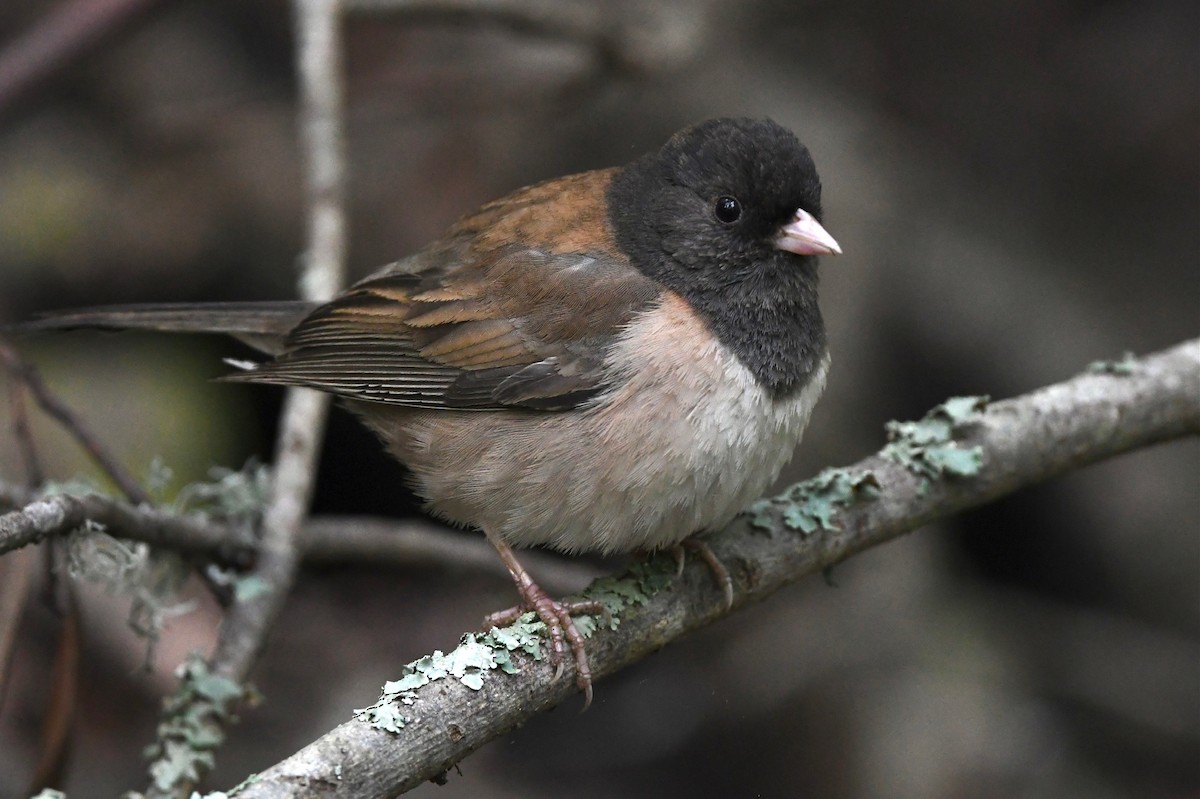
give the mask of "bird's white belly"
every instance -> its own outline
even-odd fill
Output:
[[[433,512],[457,522],[489,529],[515,545],[546,545],[560,550],[613,552],[672,546],[696,531],[721,527],[771,485],[795,450],[824,384],[829,358],[821,361],[806,388],[786,399],[773,399],[729,350],[716,341],[678,298],[669,296],[661,305],[634,320],[611,355],[609,365],[627,378],[592,408],[565,413],[443,412],[362,409],[396,454],[411,466],[419,489]],[[385,414],[399,424],[385,424]]]

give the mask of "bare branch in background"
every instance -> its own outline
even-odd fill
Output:
[[[30,549],[0,561],[0,713],[3,709],[17,634],[32,582],[33,571],[36,561],[36,552]],[[14,379],[9,384],[12,413],[12,430],[23,464],[27,485],[40,485],[44,480],[44,474],[31,432],[25,399],[25,387],[19,379]],[[10,367],[17,355],[0,343],[0,360]]]
[[[43,713],[38,759],[29,793],[60,782],[72,743],[71,732],[77,712],[81,656],[80,619],[74,584],[59,582],[53,565],[58,552],[47,547],[44,551],[49,596],[56,606],[60,626],[56,651],[51,669],[51,691]],[[116,459],[109,454],[68,406],[49,390],[36,371],[7,346],[0,342],[0,363],[11,373],[12,422],[14,434],[23,461],[27,485],[34,486],[44,483],[44,474],[32,435],[25,400],[25,390],[29,391],[43,409],[60,422],[101,465],[133,501],[142,491]],[[5,694],[15,639],[31,584],[37,553],[29,548],[0,564],[0,708]]]
[[[32,582],[33,571],[37,562],[37,552],[32,548],[0,559],[0,711],[3,711],[17,633]]]
[[[345,161],[342,122],[341,64],[338,4],[335,0],[298,0],[296,7],[302,97],[300,129],[306,152],[309,202],[309,239],[300,280],[303,299],[328,300],[343,282],[346,242],[344,208],[344,183]],[[236,604],[225,621],[213,662],[214,670],[241,682],[256,660],[266,634],[292,584],[300,553],[298,539],[312,491],[329,398],[317,392],[299,389],[287,391],[272,476],[272,494],[265,512],[256,572],[270,588],[249,602]]]
[[[49,676],[52,689],[45,709],[39,745],[40,754],[35,769],[30,793],[40,792],[44,788],[61,783],[67,766],[72,743],[72,729],[77,714],[80,685],[80,667],[82,662],[81,621],[75,589],[71,583],[65,582],[61,597],[61,627]]]
[[[149,506],[134,507],[120,500],[98,495],[83,497],[58,496],[35,500],[32,493],[0,481],[0,504],[21,508],[0,516],[0,555],[72,532],[86,520],[102,523],[109,535],[187,554],[212,554],[220,552],[235,559],[253,559],[257,542],[246,527],[209,522],[199,515],[183,516]],[[424,520],[397,520],[359,516],[316,516],[305,520],[299,543],[305,562],[345,562],[406,568],[427,567],[493,575],[507,582],[511,579],[490,545],[479,535],[459,533]],[[598,569],[579,560],[534,550],[523,557],[547,588],[568,592],[599,576]]]
[[[486,538],[474,533],[466,534],[446,529],[433,523],[412,520],[404,521],[366,517],[319,516],[308,519],[302,537],[305,562],[349,561],[380,566],[451,568],[457,570],[493,575],[509,584],[512,579]],[[564,593],[575,590],[601,575],[598,568],[582,560],[542,551],[535,550],[522,554],[522,561],[547,589]]]
[[[25,473],[25,480],[28,485],[34,486],[41,485],[45,480],[45,474],[34,442],[25,399],[25,388],[20,378],[10,382],[10,396],[13,434],[22,462]],[[0,359],[11,367],[15,363],[19,363],[14,352],[0,343]]]
[[[731,567],[735,582],[735,609],[758,601],[803,576],[821,571],[861,551],[885,543],[934,520],[985,503],[1020,488],[1109,457],[1171,439],[1200,434],[1200,339],[1137,361],[1124,362],[1111,374],[1089,373],[1020,397],[995,403],[967,419],[954,447],[964,453],[978,452],[982,467],[973,477],[933,479],[881,452],[842,471],[847,475],[870,476],[877,495],[846,506],[808,535],[783,520],[812,510],[799,505],[794,488],[776,499],[761,520],[770,530],[755,529],[743,518],[710,542],[717,556]],[[409,702],[395,707],[407,720],[398,733],[384,731],[363,720],[348,721],[289,758],[258,775],[239,790],[239,797],[258,799],[305,796],[319,789],[322,796],[368,799],[394,796],[440,775],[475,749],[568,698],[576,689],[570,677],[553,681],[550,662],[519,658],[520,674],[485,672],[477,690],[453,678],[412,690]],[[694,564],[682,578],[641,606],[623,611],[618,629],[598,631],[588,643],[593,674],[609,675],[692,631],[727,615],[704,567]]]
[[[156,5],[157,0],[66,0],[38,21],[32,29],[0,50],[0,113],[4,112],[19,98],[77,59],[85,56],[102,43],[104,39]]]
[[[0,342],[0,361],[14,377],[26,386],[42,410],[59,422],[128,498],[133,503],[149,503],[151,499],[120,462],[107,449],[82,418],[47,387],[36,370],[24,361],[10,348]]]
[[[287,390],[273,468],[271,494],[265,512],[254,577],[259,588],[235,600],[221,626],[216,649],[206,670],[237,685],[243,684],[262,651],[269,631],[285,604],[301,560],[300,534],[311,498],[330,397],[304,388]],[[317,301],[330,299],[344,282],[346,256],[344,102],[340,0],[294,0],[300,97],[299,130],[305,156],[308,203],[308,240],[299,281],[302,298]],[[186,796],[211,765],[210,753],[197,753],[190,768],[174,769],[172,762],[178,749],[160,739],[158,756],[151,764],[150,796]],[[229,719],[220,712],[210,720],[217,730]],[[179,713],[179,707],[167,707],[166,714]],[[190,690],[186,680],[180,691]],[[185,692],[180,701],[191,701]]]
[[[0,483],[0,498],[28,501],[23,508],[0,516],[0,553],[37,543],[48,538],[64,535],[91,521],[111,529],[114,535],[183,551],[212,551],[223,546],[252,546],[252,542],[235,537],[236,529],[209,523],[200,516],[182,516],[173,511],[147,506],[135,507],[125,502],[98,495],[82,496],[57,495],[38,499]]]

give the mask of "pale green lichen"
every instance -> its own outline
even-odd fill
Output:
[[[102,489],[97,482],[87,477],[75,477],[62,481],[48,480],[40,486],[37,493],[39,498],[45,498],[57,496],[63,496],[82,497],[94,494],[104,495],[108,493]]]
[[[773,513],[778,509],[783,523],[787,528],[809,535],[819,530],[834,531],[839,529],[835,522],[838,512],[859,502],[871,500],[877,495],[878,482],[871,471],[855,471],[843,468],[827,468],[814,477],[790,487],[780,495],[759,500],[744,511],[753,527],[766,530],[774,530]]]
[[[253,540],[253,534],[269,499],[271,475],[267,467],[251,459],[240,471],[219,467],[211,469],[209,473],[210,481],[192,482],[181,489],[169,507],[178,514],[199,513],[212,521],[241,529],[247,541]],[[243,573],[233,569],[219,569],[213,566],[207,573],[209,579],[218,586],[231,589],[235,600],[240,604],[270,592],[270,584],[259,575]]]
[[[355,711],[355,718],[366,722],[372,726],[383,731],[397,734],[412,720],[404,715],[396,704],[396,699],[385,695],[373,705]]]
[[[179,513],[200,512],[212,520],[233,524],[241,523],[254,524],[261,515],[269,499],[271,476],[269,468],[251,459],[240,471],[221,467],[214,468],[209,472],[210,480],[191,483],[181,488],[171,505]]]
[[[1128,376],[1134,373],[1138,358],[1131,352],[1126,351],[1119,360],[1099,360],[1091,362],[1086,368],[1087,372],[1093,374],[1105,374],[1117,376]]]
[[[197,781],[214,766],[213,751],[224,742],[226,726],[236,720],[234,709],[239,702],[257,700],[256,692],[228,678],[209,671],[206,663],[198,656],[192,656],[176,670],[181,685],[174,695],[164,700],[164,714],[158,728],[158,740],[144,751],[145,756],[154,761],[150,769],[151,777],[157,789],[165,792],[180,784]]]
[[[582,594],[584,600],[599,601],[608,612],[607,616],[586,614],[576,617],[576,626],[585,637],[591,637],[598,628],[605,627],[614,631],[619,626],[621,613],[631,607],[646,605],[655,595],[669,587],[674,575],[674,568],[668,564],[668,558],[660,557],[637,562],[622,575],[603,577],[593,582]]]
[[[519,670],[512,657],[513,652],[522,652],[538,661],[543,658],[542,637],[545,631],[545,625],[535,613],[529,612],[519,617],[512,625],[491,629],[475,640],[490,647],[493,659],[500,670],[508,674],[517,674]]]
[[[110,593],[130,598],[129,626],[146,641],[145,666],[151,667],[160,633],[167,620],[190,612],[195,603],[177,601],[178,594],[192,571],[178,553],[110,536],[102,525],[89,521],[67,538],[67,571],[72,577],[101,585]],[[176,513],[199,513],[216,522],[244,527],[248,537],[266,505],[271,475],[266,467],[251,461],[242,470],[212,469],[209,482],[189,483],[165,508]],[[231,587],[238,602],[252,599],[270,589],[261,577],[214,569],[208,573],[215,583]],[[81,478],[63,482],[49,482],[40,489],[41,497],[103,495],[107,493],[94,481]],[[172,478],[171,470],[157,458],[150,464],[147,482],[151,494],[160,497]]]
[[[72,577],[98,583],[112,592],[131,598],[130,626],[148,641],[146,660],[150,664],[159,632],[168,618],[190,611],[192,604],[173,602],[190,571],[178,554],[151,549],[147,544],[121,540],[108,534],[103,526],[90,521],[67,538],[67,570]],[[224,727],[236,720],[234,710],[241,701],[257,701],[258,693],[225,677],[211,673],[203,659],[195,655],[177,669],[181,687],[165,701],[163,719],[158,728],[158,741],[145,749],[144,755],[153,761],[149,771],[156,789],[166,792],[181,784],[196,781],[214,765],[213,751],[225,741]],[[215,521],[252,527],[260,517],[268,494],[271,475],[266,467],[252,463],[242,470],[213,469],[211,482],[192,484],[183,488],[167,508],[178,513],[201,513]],[[95,482],[80,479],[42,486],[41,496],[106,494]],[[261,594],[268,587],[260,577],[224,574],[240,602]],[[170,469],[157,459],[150,466],[147,482],[152,495],[160,498],[172,477]],[[208,798],[219,799],[226,794],[208,794]]]
[[[260,575],[248,574],[236,577],[233,581],[234,595],[237,602],[245,602],[270,592],[270,584]]]
[[[980,420],[989,400],[987,396],[967,396],[952,398],[930,410],[920,421],[887,422],[889,442],[882,452],[882,456],[899,464],[922,478],[921,491],[927,490],[931,481],[945,477],[965,478],[978,474],[983,464],[982,447],[961,448],[954,436],[962,429]]]
[[[66,569],[72,578],[100,585],[111,595],[127,597],[130,601],[128,623],[131,629],[146,641],[144,663],[147,670],[151,667],[161,632],[168,620],[189,613],[194,607],[194,602],[178,602],[177,597],[189,574],[189,568],[177,553],[154,549],[145,543],[125,541],[109,535],[103,526],[89,520],[66,538]]]
[[[169,487],[174,478],[174,472],[160,456],[154,456],[148,466],[143,480],[143,484],[146,491],[155,501],[160,503],[164,502]]]
[[[385,683],[379,699],[372,706],[355,710],[355,717],[385,731],[397,733],[412,720],[402,712],[401,706],[412,705],[417,700],[416,690],[434,681],[453,677],[472,690],[482,690],[484,673],[497,669],[510,674],[519,672],[511,656],[514,651],[522,651],[536,659],[542,659],[541,636],[546,626],[532,613],[526,613],[511,625],[481,634],[469,633],[464,635],[459,646],[447,654],[438,650],[405,666],[403,675],[398,679]]]
[[[547,656],[544,644],[546,625],[533,611],[521,615],[514,623],[481,634],[471,633],[464,635],[458,647],[449,653],[436,651],[405,666],[401,678],[385,683],[377,703],[353,711],[356,718],[387,732],[397,733],[413,720],[402,709],[417,702],[417,690],[434,681],[453,677],[471,690],[481,690],[487,672],[498,670],[507,674],[517,674],[520,670],[514,655],[521,652],[537,661]],[[574,618],[576,628],[587,638],[604,625],[615,630],[621,612],[629,607],[646,604],[658,592],[669,586],[672,572],[658,563],[648,561],[636,564],[623,576],[598,579],[582,593],[582,598],[601,602],[608,611],[608,616],[581,614]]]

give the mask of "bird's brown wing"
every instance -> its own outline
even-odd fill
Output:
[[[277,358],[230,379],[307,386],[353,399],[421,408],[562,410],[576,407],[608,386],[603,360],[607,350],[628,320],[659,297],[659,286],[630,265],[614,244],[603,203],[610,172],[592,172],[540,184],[490,204],[453,227],[445,237],[406,262],[368,278],[307,316],[291,333]]]

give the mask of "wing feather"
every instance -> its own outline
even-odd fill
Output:
[[[599,171],[531,187],[485,207],[455,226],[445,240],[368,278],[308,315],[292,331],[276,359],[229,377],[234,380],[308,386],[353,399],[419,408],[564,410],[581,405],[609,385],[603,366],[606,352],[628,321],[659,298],[661,287],[631,266],[615,247],[603,213],[604,190],[612,173]],[[540,247],[522,247],[517,241],[539,241]],[[553,202],[554,214],[544,211]]]

